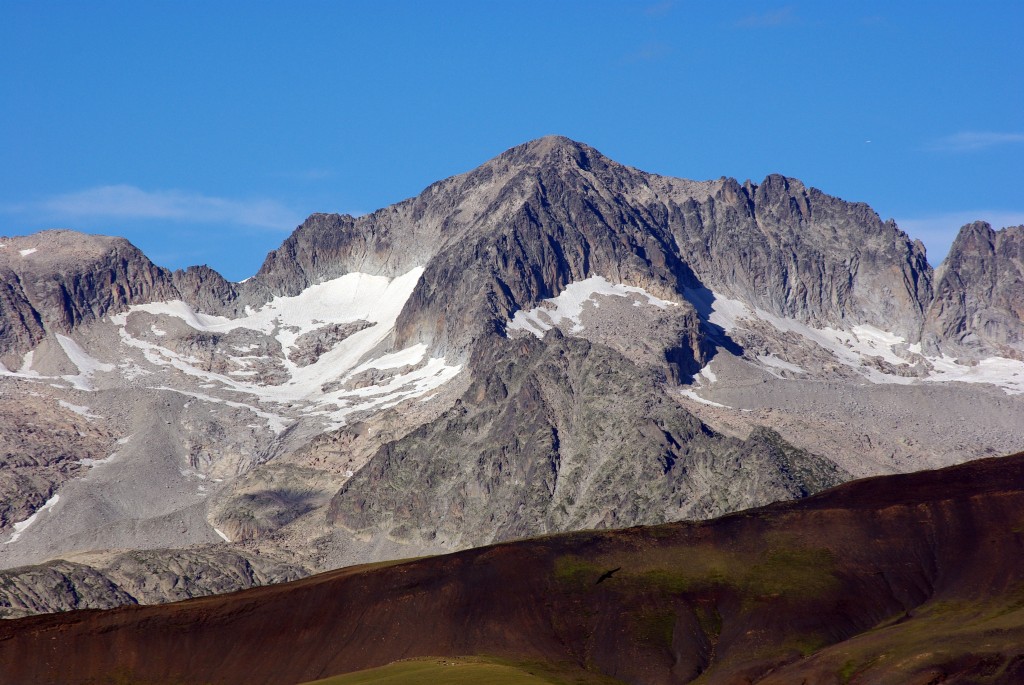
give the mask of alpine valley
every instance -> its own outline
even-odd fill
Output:
[[[811,495],[854,479],[932,469],[1024,451],[1024,226],[995,229],[983,222],[964,226],[942,265],[931,268],[923,246],[863,204],[847,202],[791,179],[689,181],[650,174],[614,162],[590,147],[559,136],[518,146],[467,173],[437,182],[417,196],[364,216],[313,214],[244,282],[232,283],[205,266],[170,273],[125,240],[57,230],[0,240],[0,613],[7,618],[70,610],[168,602],[287,581],[351,565],[440,554],[555,533],[701,520]],[[610,532],[553,538],[540,546],[579,556],[579,568],[614,568],[627,544]],[[647,530],[643,544],[700,545],[702,532],[736,527],[749,545],[719,555],[761,554],[741,518]],[[678,668],[656,682],[690,682],[714,659],[704,646]],[[670,619],[680,632],[702,624],[699,603]],[[610,656],[603,673],[632,682],[643,679]],[[856,618],[857,630],[888,616],[891,603]],[[771,508],[773,535],[785,536],[786,509]],[[792,504],[794,516],[804,527],[817,509]],[[352,668],[383,665],[382,657],[351,660]],[[576,571],[565,565],[558,581],[572,585]],[[500,546],[503,555],[526,554],[530,547]],[[576,602],[574,585],[553,601]],[[873,491],[852,483],[836,495]],[[786,565],[781,582],[803,577]],[[341,672],[306,670],[305,679]],[[737,616],[750,609],[733,596]],[[840,666],[841,653],[819,656]],[[724,560],[720,573],[741,573]]]

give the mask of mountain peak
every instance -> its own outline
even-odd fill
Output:
[[[84,260],[97,260],[117,249],[133,253],[138,251],[126,238],[84,233],[68,229],[48,229],[24,236],[6,237],[0,239],[0,262],[8,262],[17,266],[16,271],[31,265],[53,267],[72,268]]]
[[[564,136],[552,134],[540,137],[526,142],[512,148],[513,150],[523,148],[531,151],[536,154],[545,154],[557,150],[565,150],[567,149],[576,150],[590,147],[582,143]]]
[[[495,161],[501,161],[513,165],[533,166],[565,163],[587,169],[597,159],[603,164],[616,164],[595,149],[583,143],[558,135],[549,135],[529,141],[514,147],[501,154]]]

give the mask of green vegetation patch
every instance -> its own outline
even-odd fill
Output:
[[[830,550],[819,548],[792,548],[767,552],[763,561],[752,566],[743,576],[743,584],[748,591],[759,596],[792,595],[802,595],[810,597],[820,597],[838,589],[838,580],[834,574],[835,558]]]
[[[603,572],[601,568],[591,561],[575,555],[569,555],[555,559],[554,574],[557,581],[573,586],[581,586],[594,585]]]
[[[847,660],[842,666],[837,674],[837,676],[841,685],[848,685],[853,676],[858,670],[858,662],[854,660]]]
[[[586,571],[593,578],[597,578],[601,569],[622,566],[620,583],[627,583],[633,589],[653,589],[666,594],[678,595],[728,587],[750,602],[782,596],[799,601],[818,599],[838,589],[839,581],[835,573],[835,557],[829,549],[808,547],[774,547],[755,553],[722,550],[714,547],[701,547],[667,554],[656,551],[631,564],[629,560],[601,559],[596,563],[576,560],[571,566],[582,577]]]
[[[435,685],[441,683],[452,685],[614,685],[619,682],[597,674],[589,674],[571,666],[561,666],[536,662],[515,662],[483,657],[435,657],[401,661],[385,666],[319,680],[305,685]]]

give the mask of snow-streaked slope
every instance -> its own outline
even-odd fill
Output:
[[[90,391],[94,389],[90,378],[97,372],[108,372],[114,370],[115,365],[100,362],[90,355],[74,340],[66,336],[57,334],[56,339],[68,358],[79,370],[79,375],[66,375],[62,377],[79,390]]]
[[[854,370],[872,383],[912,384],[922,382],[950,382],[954,381],[993,384],[1010,394],[1024,394],[1024,361],[997,357],[985,359],[974,365],[962,364],[949,356],[922,356],[920,345],[908,345],[906,338],[870,325],[854,325],[848,331],[829,327],[816,328],[795,320],[777,316],[716,293],[695,293],[686,293],[709,322],[728,333],[743,327],[750,322],[766,322],[781,333],[793,333],[827,351],[841,363]],[[927,370],[922,377],[887,373],[869,361],[879,360],[894,366],[909,366],[920,360],[924,362]],[[770,354],[758,356],[759,361],[769,369],[780,369],[803,374],[806,370]]]
[[[424,271],[421,266],[393,279],[356,272],[313,286],[294,297],[278,297],[258,309],[248,309],[243,317],[231,318],[201,314],[181,301],[137,305],[111,319],[119,328],[123,345],[140,350],[147,361],[156,366],[172,367],[201,383],[200,387],[248,394],[252,399],[225,400],[207,393],[185,392],[191,396],[236,407],[248,406],[278,434],[293,422],[281,415],[252,408],[252,400],[286,406],[305,415],[322,417],[333,427],[343,424],[346,415],[365,410],[385,408],[436,389],[459,373],[461,366],[447,364],[443,358],[427,358],[427,345],[419,344],[389,353],[384,351],[398,317]],[[272,337],[282,346],[284,357],[271,360],[281,365],[288,376],[283,382],[271,384],[250,379],[268,359],[251,353],[251,349],[234,347],[231,358],[241,369],[223,374],[199,368],[198,360],[171,350],[167,342],[169,326],[150,326],[153,337],[146,341],[129,332],[129,318],[138,313],[177,319],[196,332],[224,334],[243,328]],[[302,335],[332,324],[354,323],[362,321],[372,324],[335,344],[312,363],[301,367],[288,357]],[[375,370],[384,372],[366,382],[356,383],[354,377]]]
[[[933,373],[924,380],[935,382],[945,382],[954,381],[970,383],[987,383],[997,385],[1012,394],[1024,394],[1024,362],[1018,360],[996,357],[979,360],[976,365],[960,364],[954,359],[947,356],[927,358],[933,367]]]
[[[21,536],[37,519],[42,514],[44,514],[55,506],[60,501],[60,496],[55,494],[30,516],[26,520],[13,524],[14,532],[11,538],[3,544],[8,544],[16,542]]]
[[[351,273],[336,279],[313,285],[295,297],[278,297],[256,310],[248,308],[245,316],[236,319],[199,313],[183,302],[177,301],[136,305],[126,313],[111,317],[116,324],[124,326],[128,316],[135,312],[146,312],[180,318],[193,329],[206,332],[223,333],[239,328],[245,328],[273,335],[281,342],[287,355],[300,335],[328,323],[339,323],[362,320],[393,325],[424,271],[423,267],[418,267],[403,275],[392,279],[360,273]]]
[[[584,329],[580,319],[585,304],[589,303],[596,308],[601,307],[597,296],[610,296],[625,297],[635,293],[646,299],[647,304],[663,309],[670,306],[675,306],[675,303],[658,298],[639,287],[611,283],[601,276],[595,276],[567,285],[558,296],[543,301],[539,306],[527,311],[523,310],[517,311],[510,321],[506,323],[506,331],[525,331],[541,338],[545,332],[566,322],[574,324],[568,332],[577,333]]]

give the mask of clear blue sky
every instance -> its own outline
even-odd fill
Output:
[[[414,195],[435,180],[473,168],[507,148],[545,134],[562,134],[593,145],[613,159],[648,171],[695,179],[729,176],[759,181],[770,172],[784,173],[843,198],[867,202],[927,244],[933,263],[944,254],[959,224],[977,217],[1002,225],[1024,222],[1024,2],[791,2],[349,2],[60,2],[0,0],[0,234],[15,235],[55,226],[126,236],[166,267],[206,262],[234,280],[248,276],[306,215],[315,211],[366,212]]]

